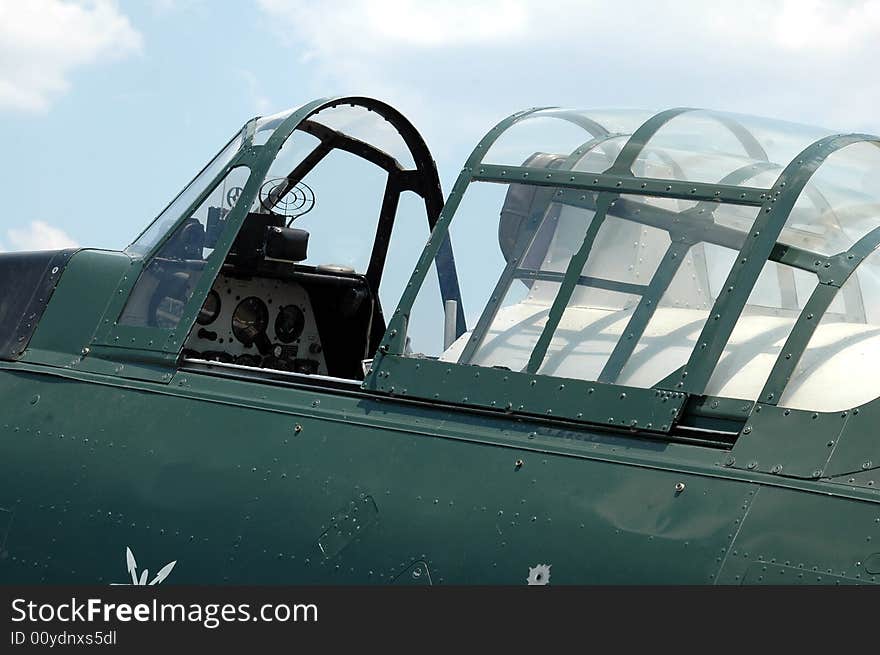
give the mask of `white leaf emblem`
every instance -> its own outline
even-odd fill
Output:
[[[176,560],[169,563],[162,567],[153,579],[148,584],[149,569],[144,569],[139,577],[137,570],[137,562],[130,548],[126,546],[126,563],[128,572],[131,578],[131,585],[139,586],[156,585],[162,583],[170,574],[176,564]],[[112,583],[116,585],[129,583]]]

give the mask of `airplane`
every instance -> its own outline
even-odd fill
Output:
[[[583,584],[867,584],[880,582],[880,375],[880,138],[715,111],[681,108],[663,111],[530,109],[504,118],[477,143],[444,203],[436,165],[422,137],[400,112],[379,100],[354,96],[315,100],[283,113],[249,120],[125,251],[78,249],[0,254],[0,582],[94,584],[564,585]]]

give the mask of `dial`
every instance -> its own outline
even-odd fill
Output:
[[[278,315],[275,321],[275,332],[278,339],[283,343],[290,343],[299,338],[303,331],[305,323],[305,317],[300,307],[293,305],[288,305],[280,308]]]
[[[236,308],[232,317],[232,328],[234,336],[242,343],[247,346],[251,346],[259,336],[264,333],[268,325],[268,310],[266,304],[260,299],[254,296],[250,296],[241,301]]]
[[[196,322],[200,325],[208,325],[214,321],[220,313],[221,305],[220,295],[212,289],[208,295],[197,317]]]

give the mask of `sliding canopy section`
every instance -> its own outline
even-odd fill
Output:
[[[869,379],[873,354],[880,358],[880,278],[879,259],[870,257],[880,241],[880,150],[876,136],[835,133],[785,122],[683,107],[654,114],[631,110],[578,111],[543,107],[513,114],[488,132],[468,158],[392,321],[369,384],[378,390],[501,409],[669,432],[688,397],[711,396],[831,412],[880,396],[880,383]],[[405,341],[428,266],[440,247],[456,247],[465,323],[439,346],[410,352]],[[832,376],[860,369],[858,389]],[[423,373],[436,370],[449,384],[431,385]],[[497,227],[499,248],[488,242],[486,225]],[[501,190],[491,202],[481,188],[491,185]],[[838,393],[824,395],[823,388],[838,383]]]

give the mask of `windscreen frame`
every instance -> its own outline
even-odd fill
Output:
[[[371,256],[372,278],[378,282],[382,277],[375,267],[384,265],[383,245],[387,249],[396,208],[393,198],[410,189],[424,199],[429,231],[437,221],[443,204],[441,187],[435,163],[424,141],[412,124],[396,109],[380,101],[360,96],[315,99],[271,124],[272,134],[260,145],[253,144],[258,118],[245,123],[243,144],[235,155],[147,254],[132,259],[130,269],[122,279],[106,310],[100,327],[90,345],[90,367],[100,371],[108,367],[107,360],[120,358],[120,351],[126,352],[121,358],[136,360],[139,364],[109,369],[120,375],[168,382],[171,377],[167,370],[176,366],[179,353],[202,304],[259,192],[265,178],[282,145],[313,116],[323,110],[345,105],[360,107],[385,119],[402,138],[414,160],[415,168],[388,177],[395,182],[387,188]],[[208,263],[188,302],[177,326],[173,329],[120,325],[118,320],[141,273],[186,217],[209,195],[228,172],[237,167],[250,168],[250,176],[235,206],[226,217],[225,225],[215,247],[218,256]],[[436,257],[438,270],[442,269],[441,290],[450,299],[458,298],[458,283],[452,250],[447,248]],[[376,160],[378,149],[360,148],[359,156]],[[400,168],[383,159],[382,164],[393,169]]]

